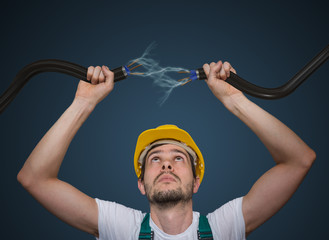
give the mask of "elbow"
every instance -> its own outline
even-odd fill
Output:
[[[25,184],[26,186],[26,180],[22,171],[21,169],[17,175],[17,181],[24,187]]]
[[[17,175],[17,180],[26,190],[30,192],[34,189],[39,187],[40,185],[41,184],[49,180],[52,177],[47,177],[40,174],[40,173],[33,171],[30,169],[23,167],[19,172]]]
[[[17,174],[17,181],[26,189],[30,188],[33,182],[33,179],[26,174],[23,169]]]
[[[303,167],[308,168],[306,169],[310,169],[315,161],[316,157],[316,154],[314,150],[310,149],[304,154],[302,162]]]

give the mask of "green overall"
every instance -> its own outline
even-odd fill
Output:
[[[199,220],[199,228],[197,233],[198,235],[198,239],[201,240],[213,240],[213,236],[212,233],[208,220],[205,216],[200,215]],[[149,221],[150,215],[148,212],[145,216],[141,225],[141,228],[139,236],[139,240],[143,240],[147,239],[152,240],[154,239],[154,233],[151,228],[149,224]]]

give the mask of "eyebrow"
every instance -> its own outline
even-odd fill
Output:
[[[174,152],[183,154],[187,159],[189,159],[188,155],[182,151],[177,149],[173,149],[169,152]],[[151,158],[149,157],[155,154],[161,153],[164,151],[160,150],[155,150],[157,151],[154,151],[148,155],[146,159],[147,159]]]

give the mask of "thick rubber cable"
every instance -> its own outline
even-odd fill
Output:
[[[40,60],[27,65],[22,69],[18,73],[6,91],[2,95],[0,98],[0,114],[4,111],[6,107],[10,104],[24,86],[31,78],[40,73],[47,72],[57,72],[69,75],[89,83],[91,82],[87,80],[87,68],[74,63],[62,60],[52,59],[47,59],[45,60]],[[127,78],[122,73],[121,67],[110,70],[114,72],[114,82]]]
[[[253,84],[245,80],[239,76],[231,72],[230,76],[226,81],[233,86],[249,95],[259,98],[266,99],[276,99],[284,97],[292,93],[297,88],[313,73],[329,58],[329,45],[328,45],[306,65],[290,80],[280,87],[274,88],[264,88]],[[66,61],[53,59],[46,60],[40,60],[27,65],[22,69],[18,73],[6,91],[2,95],[0,98],[0,115],[4,110],[13,100],[19,92],[30,79],[37,74],[44,72],[58,72],[73,76],[84,81],[89,82],[86,78],[87,72],[87,68],[84,67],[77,64]],[[115,82],[126,78],[122,71],[122,67],[113,69]],[[200,75],[199,79],[202,80],[207,78],[202,68],[198,69]]]
[[[328,45],[318,54],[287,82],[283,85],[279,87],[273,88],[266,88],[258,86],[247,81],[230,71],[230,77],[225,81],[233,86],[247,94],[255,97],[269,100],[282,98],[290,94],[295,90],[329,58],[329,45]],[[205,73],[203,69],[199,68],[198,70],[200,75],[199,79],[203,80],[207,78]]]

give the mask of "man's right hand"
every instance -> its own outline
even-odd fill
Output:
[[[91,81],[91,83],[87,83],[83,81],[80,81],[76,92],[75,99],[77,99],[85,101],[94,107],[101,101],[113,90],[114,84],[114,73],[110,71],[108,67],[104,66],[100,67],[101,66],[95,66],[97,67],[89,66],[87,73],[87,80]]]

